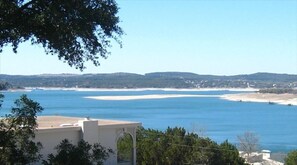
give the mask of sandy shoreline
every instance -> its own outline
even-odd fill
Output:
[[[129,100],[152,99],[161,99],[169,98],[192,97],[219,97],[222,99],[233,101],[254,102],[260,102],[273,103],[285,105],[293,105],[297,106],[297,95],[291,94],[273,94],[251,93],[239,93],[241,94],[236,94],[214,95],[195,95],[173,94],[169,94],[147,95],[143,95],[121,96],[92,96],[84,97],[89,99],[104,100]],[[194,88],[188,89],[166,88],[140,88],[126,89],[120,88],[122,89],[106,88],[61,88],[57,87],[53,88],[41,87],[27,87],[29,88],[22,89],[3,91],[4,92],[17,92],[21,91],[26,92],[30,92],[33,90],[54,90],[77,91],[82,91],[80,92],[93,91],[142,91],[151,90],[172,91],[231,91],[254,92],[259,90],[255,88]]]
[[[273,103],[285,105],[296,105],[297,107],[297,95],[295,94],[272,94],[264,93],[266,94],[260,93],[243,93],[241,94],[227,94],[220,97],[223,99],[224,99],[232,101],[236,101],[251,102],[260,102]]]
[[[67,90],[76,91],[140,91],[153,90],[172,91],[252,91],[258,91],[258,89],[254,88],[69,88],[51,87],[28,87],[24,89],[31,90],[64,90],[69,91]]]
[[[83,97],[85,98],[99,100],[135,100],[152,99],[159,99],[174,98],[191,97],[221,97],[218,95],[188,95],[170,94],[162,94],[158,95],[142,95],[118,96],[93,96]]]

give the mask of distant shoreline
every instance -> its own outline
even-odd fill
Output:
[[[137,95],[119,96],[88,96],[83,98],[85,98],[99,100],[111,100],[115,101],[126,100],[137,100],[154,99],[158,99],[175,98],[192,97],[221,97],[218,95],[193,95],[175,94],[155,94],[153,95]]]
[[[258,89],[254,88],[73,88],[53,87],[27,87],[24,89],[28,91],[35,90],[62,90],[81,91],[139,91],[154,90],[173,91],[227,91],[244,91],[242,92],[248,91],[252,92],[253,91],[258,91]]]
[[[29,89],[10,89],[6,90],[0,90],[0,92],[30,92],[33,90]]]
[[[221,96],[221,99],[229,100],[230,101],[249,102],[261,102],[271,104],[277,104],[293,106],[297,106],[297,95],[295,94],[280,94],[262,93],[242,93],[238,94],[228,94]]]

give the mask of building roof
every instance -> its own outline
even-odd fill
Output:
[[[38,128],[36,129],[43,129],[56,128],[75,127],[79,127],[78,125],[78,121],[81,120],[87,120],[84,118],[73,117],[55,116],[38,116],[37,118]],[[110,126],[121,126],[119,125],[131,126],[135,127],[136,126],[141,126],[141,123],[137,122],[125,121],[115,120],[97,119],[88,119],[91,120],[96,120],[98,121],[98,125],[99,127]]]

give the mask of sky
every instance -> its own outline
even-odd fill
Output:
[[[0,55],[0,74],[26,75],[45,74],[73,73],[77,74],[125,72],[143,74],[151,72],[164,72],[168,71],[189,72],[200,74],[226,75],[249,74],[259,72],[297,74],[297,0],[116,0],[120,9],[118,15],[121,21],[120,25],[126,34],[122,36],[122,48],[116,42],[109,50],[112,54],[106,59],[100,59],[101,66],[95,68],[91,62],[87,63],[87,68],[82,72],[68,66],[68,64],[58,60],[57,56],[46,55],[41,45],[30,45],[30,43],[22,43],[19,47],[17,55],[13,53],[11,47],[6,47]]]

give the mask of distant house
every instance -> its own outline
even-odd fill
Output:
[[[38,127],[36,134],[35,141],[41,142],[43,146],[41,153],[43,155],[43,159],[46,159],[48,154],[57,152],[54,148],[64,139],[67,139],[74,144],[75,144],[82,139],[86,141],[90,144],[99,143],[104,147],[112,149],[116,154],[111,154],[104,164],[109,165],[121,164],[117,160],[117,141],[125,132],[131,135],[133,143],[133,151],[131,156],[132,158],[131,162],[127,162],[130,164],[136,165],[136,131],[138,126],[141,126],[141,123],[124,121],[111,120],[74,118],[74,117],[49,116],[37,117]]]
[[[284,165],[284,163],[276,161],[271,159],[270,154],[271,156],[271,151],[267,150],[263,150],[260,152],[254,152],[250,154],[249,159],[249,164],[254,165]],[[241,151],[239,152],[241,157],[245,158],[247,161],[247,154],[245,154],[245,153]]]

